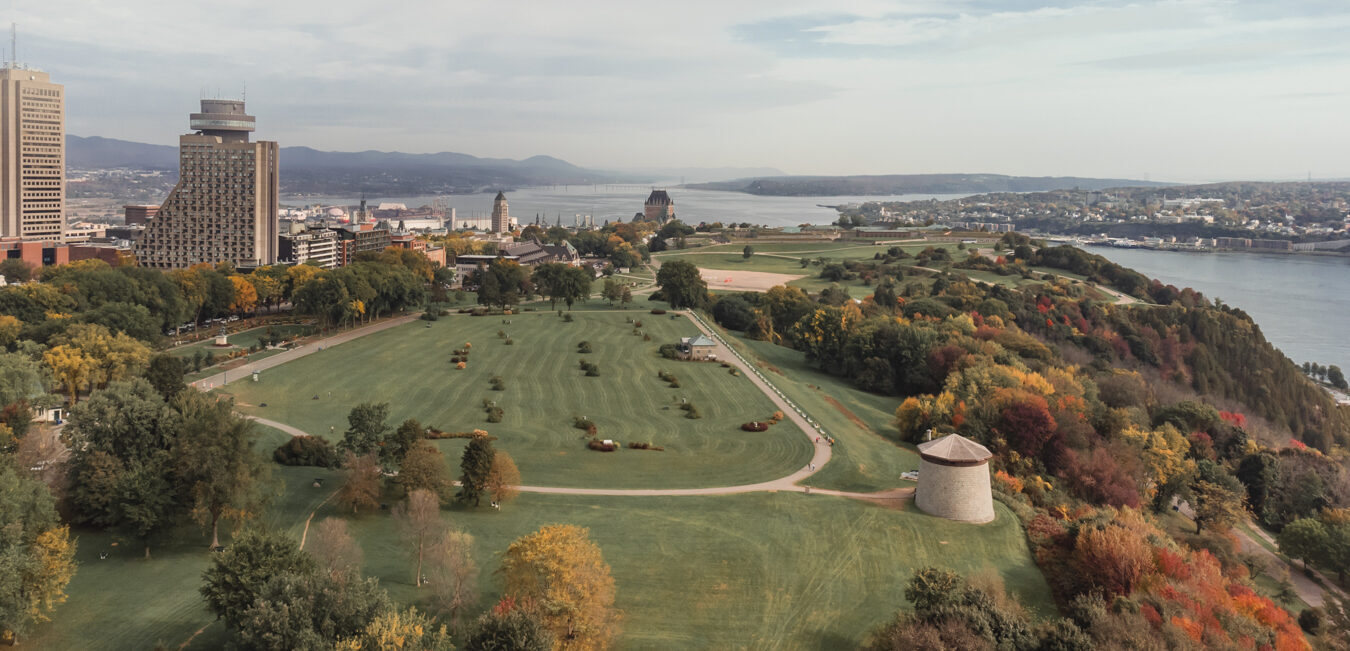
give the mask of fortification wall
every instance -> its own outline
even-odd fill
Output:
[[[994,519],[989,467],[986,463],[975,466],[957,467],[941,465],[921,460],[915,500],[918,507],[926,513],[948,519],[976,523],[990,522]]]

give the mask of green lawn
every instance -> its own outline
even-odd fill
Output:
[[[509,542],[546,524],[571,523],[588,527],[612,568],[617,587],[616,605],[625,613],[618,648],[782,648],[827,649],[856,647],[869,631],[906,606],[902,587],[913,569],[934,564],[967,573],[992,567],[1038,615],[1053,612],[1047,586],[1033,563],[1017,520],[999,504],[997,521],[984,525],[957,524],[910,510],[900,511],[840,498],[789,493],[711,497],[625,498],[526,494],[500,511],[451,508],[443,512],[445,521],[474,535],[484,609],[500,597],[500,580],[494,573]],[[24,642],[28,648],[109,649],[147,648],[160,641],[173,649],[203,628],[189,649],[219,648],[229,636],[204,606],[196,590],[209,559],[200,530],[185,527],[174,544],[158,548],[149,562],[127,547],[109,548],[106,534],[80,534],[80,569],[55,620]],[[413,585],[409,558],[386,511],[353,517],[350,523],[364,550],[366,574],[377,577],[398,603],[428,603]],[[317,469],[285,469],[278,472],[288,489],[269,511],[268,521],[299,537],[305,518],[334,487],[311,488],[310,479],[333,474]],[[315,521],[334,514],[332,505],[321,507]],[[113,550],[107,561],[96,557],[103,550]]]
[[[845,381],[818,371],[809,365],[800,352],[766,342],[756,341],[724,331],[724,338],[749,359],[756,360],[767,377],[836,439],[830,462],[804,483],[815,487],[860,492],[873,492],[914,484],[899,477],[901,473],[918,467],[918,454],[894,440],[897,433],[892,423],[900,399],[872,394],[854,388]]]
[[[236,396],[242,411],[283,422],[315,435],[341,437],[350,408],[363,401],[390,402],[392,426],[409,417],[448,432],[483,428],[499,438],[496,444],[514,457],[527,485],[634,488],[700,487],[752,483],[781,477],[807,464],[813,447],[802,433],[785,427],[762,433],[740,432],[740,423],[768,417],[776,408],[747,378],[733,376],[718,364],[675,362],[657,356],[657,346],[697,332],[690,322],[630,309],[623,312],[577,311],[569,324],[548,311],[511,316],[512,325],[503,325],[502,317],[454,315],[429,324],[418,321],[343,344],[264,372],[260,382],[234,382],[225,389]],[[623,442],[648,441],[666,448],[664,452],[631,450],[603,453],[586,450],[584,433],[571,425],[578,414],[596,422],[601,437]],[[453,349],[472,341],[469,368],[457,371],[449,360]],[[492,398],[506,411],[502,423],[487,423],[481,401]],[[437,442],[452,460],[458,460],[463,439]],[[682,388],[672,390],[656,376],[661,368],[678,375]],[[703,418],[688,420],[678,406],[682,397],[696,405]],[[585,377],[577,365],[583,358],[599,365],[601,377]],[[642,321],[653,341],[632,335],[628,318]],[[488,379],[502,375],[508,388],[501,392],[490,390]],[[589,339],[595,352],[584,356],[575,352],[580,341]],[[495,332],[506,329],[516,343],[507,347]]]

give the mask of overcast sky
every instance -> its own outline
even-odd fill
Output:
[[[200,3],[180,0],[41,0],[16,3],[20,60],[47,71],[68,90],[68,132],[174,145],[201,96],[237,96],[246,83],[248,108],[258,119],[260,138],[330,150],[457,151],[482,156],[519,158],[546,153],[587,167],[772,166],[797,174],[969,172],[1126,177],[1176,181],[1350,177],[1350,2],[1341,0],[1071,2],[1007,0],[817,2],[738,0],[662,2],[395,0],[372,2],[281,0]]]

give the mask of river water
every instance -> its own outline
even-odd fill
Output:
[[[818,224],[837,221],[838,213],[830,206],[867,201],[916,201],[934,198],[941,200],[961,197],[966,195],[925,195],[798,197],[769,197],[741,193],[669,188],[669,193],[674,202],[677,217],[688,224],[719,221],[774,226],[794,226],[806,223]],[[601,225],[606,221],[630,221],[635,213],[641,212],[651,187],[629,185],[619,186],[561,186],[520,189],[506,193],[510,212],[522,225],[532,224],[537,214],[549,224],[575,225],[575,215],[592,215],[595,225]],[[382,202],[401,203],[412,209],[440,200],[457,211],[457,219],[490,215],[495,192],[467,195],[396,197],[366,197],[372,207]],[[296,207],[317,203],[325,205],[357,205],[360,197],[340,196],[282,196],[282,204]]]
[[[1307,361],[1337,365],[1350,371],[1350,345],[1346,342],[1350,328],[1350,257],[1336,256],[1216,252],[1200,253],[1102,247],[1087,247],[1089,251],[1178,288],[1191,287],[1212,299],[1217,298],[1250,314],[1267,338],[1296,363]]]

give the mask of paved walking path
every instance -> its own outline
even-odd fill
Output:
[[[784,416],[806,436],[814,449],[810,462],[796,472],[780,478],[759,483],[731,486],[682,489],[605,489],[535,486],[519,486],[521,492],[554,494],[620,496],[689,496],[724,495],[760,492],[790,491],[879,501],[908,499],[913,493],[914,488],[902,488],[876,493],[857,493],[799,486],[798,483],[822,469],[831,459],[832,448],[824,431],[793,403],[754,366],[742,357],[725,342],[717,331],[691,311],[679,311],[683,316],[716,342],[716,354],[718,359],[732,364],[771,400]],[[315,352],[321,347],[335,345],[406,323],[417,317],[405,316],[350,331],[228,371],[240,380],[255,370],[270,368]],[[281,422],[256,416],[246,415],[249,419],[295,436],[305,436],[307,432]],[[223,373],[192,383],[199,389],[205,390],[223,384]]]
[[[1231,530],[1237,536],[1242,551],[1267,558],[1279,565],[1288,566],[1290,582],[1296,594],[1308,605],[1314,607],[1321,607],[1325,601],[1324,588],[1303,574],[1302,568],[1292,563],[1288,563],[1282,558],[1255,540],[1241,527],[1235,527]],[[1194,511],[1185,500],[1174,499],[1173,503],[1182,516],[1194,520]],[[1275,541],[1267,535],[1254,523],[1247,521],[1249,528],[1274,545]]]
[[[237,381],[250,375],[255,371],[262,371],[311,354],[336,345],[407,323],[417,318],[417,313],[403,316],[390,318],[381,322],[345,331],[330,337],[296,347],[278,354],[206,377],[191,383],[192,386],[200,390],[207,390],[222,387],[230,377]]]

